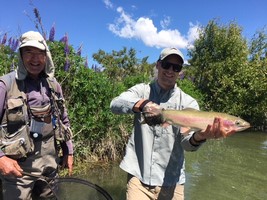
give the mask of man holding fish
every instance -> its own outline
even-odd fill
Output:
[[[127,200],[152,200],[156,199],[160,200],[184,200],[185,166],[184,151],[195,151],[208,139],[224,138],[236,132],[248,128],[249,124],[241,119],[233,116],[222,113],[215,113],[203,112],[199,111],[199,106],[196,100],[184,92],[177,86],[176,81],[183,66],[184,62],[183,54],[176,48],[166,48],[162,50],[156,65],[157,77],[150,83],[140,83],[130,88],[111,101],[111,111],[116,114],[134,114],[134,127],[126,149],[126,153],[120,165],[121,168],[128,173],[127,192],[126,191]]]

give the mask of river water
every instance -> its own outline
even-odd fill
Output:
[[[267,200],[267,133],[257,132],[241,132],[224,139],[207,141],[197,152],[186,152],[186,173],[185,196],[185,200]],[[86,176],[82,177],[102,187],[111,195],[114,200],[125,200],[126,175],[125,172],[120,169],[117,163],[107,168],[99,167],[95,169],[91,169]]]

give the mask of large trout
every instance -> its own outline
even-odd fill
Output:
[[[212,125],[215,117],[222,118],[223,122],[223,125],[228,129],[233,129],[238,132],[238,131],[242,131],[250,127],[250,123],[238,117],[224,113],[216,112],[212,112],[200,111],[195,109],[189,108],[185,108],[187,109],[179,110],[162,110],[162,112],[163,122],[168,124],[180,126],[181,127],[188,128],[193,131],[201,130],[205,130],[209,124]]]

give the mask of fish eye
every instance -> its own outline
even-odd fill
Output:
[[[236,122],[235,120],[235,124],[238,126],[242,124],[241,123],[238,119]]]

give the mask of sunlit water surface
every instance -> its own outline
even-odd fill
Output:
[[[185,186],[185,200],[267,200],[267,133],[257,132],[240,132],[226,139],[209,141],[204,144],[197,152],[186,152],[186,174],[187,180]],[[97,184],[102,187],[112,196],[114,200],[125,200],[126,175],[118,166],[118,162],[105,170],[100,167],[92,170],[88,170],[88,174],[82,176],[81,178],[89,180]]]

